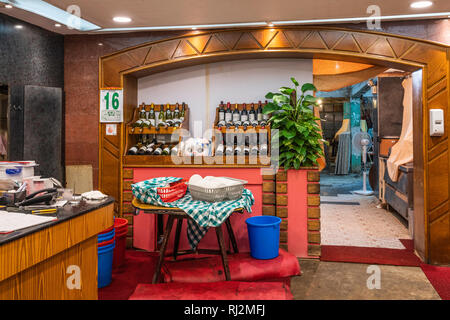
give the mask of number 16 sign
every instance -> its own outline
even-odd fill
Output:
[[[119,88],[104,88],[100,90],[100,123],[119,123],[123,122],[123,89]]]

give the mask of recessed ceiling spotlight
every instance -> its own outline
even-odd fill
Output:
[[[4,7],[8,9],[12,9],[14,7],[12,5],[8,4],[7,3]]]
[[[55,27],[59,27],[57,28],[61,27],[61,24],[57,23],[56,22]]]
[[[119,17],[115,17],[112,19],[116,22],[121,23],[126,23],[131,22],[131,18],[127,17],[121,17],[117,16]]]
[[[15,28],[18,29],[23,29],[23,26],[21,25],[15,25]]]
[[[414,2],[410,5],[412,9],[413,8],[418,9],[422,8],[426,8],[432,5],[434,3],[431,1],[417,1],[415,2]]]
[[[103,46],[103,43],[98,43],[98,46]]]
[[[197,30],[197,27],[192,27],[192,30]]]
[[[266,24],[270,27],[273,27],[275,25],[271,22],[269,22]]]

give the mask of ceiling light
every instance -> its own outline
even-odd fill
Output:
[[[321,105],[323,101],[321,100],[323,99],[318,99],[317,102],[320,106]]]
[[[415,2],[414,2],[410,5],[412,9],[413,8],[417,9],[424,8],[431,6],[434,3],[431,1],[417,1]]]
[[[273,27],[275,25],[271,22],[269,22],[266,24],[270,27]]]
[[[112,19],[116,22],[121,23],[127,23],[131,22],[131,18],[127,17],[121,17],[117,16],[119,17],[115,17]]]
[[[21,25],[15,25],[15,28],[18,29],[23,29],[23,26]]]
[[[61,27],[61,24],[57,23],[56,22],[55,27]]]
[[[49,19],[61,24],[65,25],[69,25],[75,16],[69,12],[54,6],[42,0],[0,0],[0,4],[1,3],[12,5],[16,8],[24,10],[38,15]],[[73,27],[80,31],[91,31],[100,29],[100,27],[92,23],[81,18],[76,17],[79,22]]]
[[[192,30],[197,30],[197,27],[192,27]]]
[[[103,46],[103,43],[98,43],[99,46]]]
[[[7,4],[6,3],[5,8],[9,9],[13,8],[13,6],[9,4]]]
[[[139,31],[162,30],[186,30],[194,28],[201,29],[222,28],[245,27],[250,27],[265,26],[268,24],[265,22],[249,22],[245,23],[239,23],[219,24],[197,25],[195,26],[191,25],[169,26],[140,27],[120,28],[108,28],[97,30],[95,31],[102,32],[106,32],[129,31]]]

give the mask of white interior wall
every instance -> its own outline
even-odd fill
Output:
[[[261,101],[265,102],[265,94],[271,91],[275,92],[282,86],[292,86],[291,77],[295,77],[300,84],[313,81],[312,70],[312,60],[308,59],[257,59],[253,60],[241,60],[199,65],[160,73],[139,79],[138,84],[138,103],[154,104],[179,103],[185,102],[189,105],[190,113],[190,122],[191,134],[198,136],[204,130],[211,128],[215,117],[215,112],[221,101],[235,103],[249,103]],[[195,121],[200,121],[202,125],[202,130],[196,126],[195,133],[193,129]]]

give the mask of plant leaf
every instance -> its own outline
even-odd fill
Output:
[[[304,94],[307,91],[317,91],[316,87],[311,83],[306,83],[302,86],[301,90]]]
[[[293,77],[291,77],[291,81],[297,86],[299,86],[299,84],[297,80]]]

